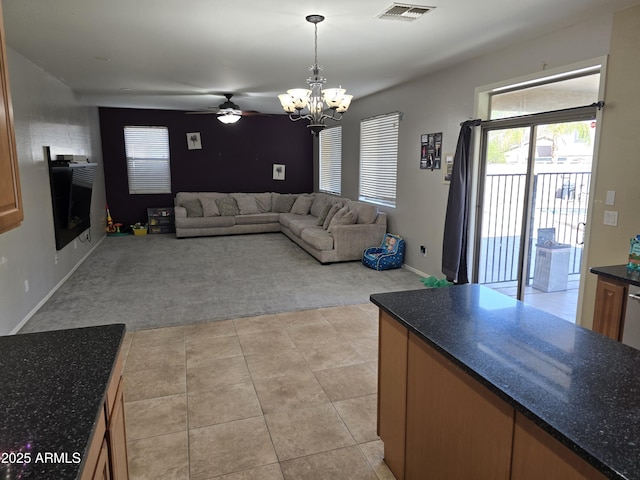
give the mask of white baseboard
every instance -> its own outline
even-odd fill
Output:
[[[10,333],[10,335],[16,334],[26,323],[52,296],[69,278],[77,269],[81,265],[106,237],[105,234],[78,262],[54,287],[21,321]]]
[[[406,264],[403,264],[402,267],[422,277],[429,277],[431,276],[414,268]]]

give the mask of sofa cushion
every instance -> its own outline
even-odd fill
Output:
[[[231,216],[217,216],[215,217],[187,218],[176,218],[176,227],[181,228],[199,228],[222,227],[235,226],[235,217]]]
[[[337,203],[333,205],[327,214],[327,215],[323,224],[323,229],[328,229],[328,227],[331,221],[337,212],[342,208],[341,204]]]
[[[284,194],[274,193],[272,196],[272,211],[278,213],[285,213],[290,212],[292,206],[295,201],[297,196],[292,194]]]
[[[201,197],[200,202],[202,206],[203,216],[208,217],[217,216],[221,216],[217,206],[215,199],[211,198]]]
[[[346,205],[350,211],[356,212],[358,224],[372,224],[377,217],[378,211],[377,207],[374,205],[358,201],[349,201]]]
[[[311,246],[315,249],[325,251],[329,250],[333,250],[333,244],[334,246],[333,238],[327,231],[319,227],[318,226],[306,228],[302,231],[301,238]]]
[[[347,206],[345,206],[336,213],[330,222],[327,230],[330,234],[332,232],[335,226],[344,225],[351,225],[356,223],[357,219],[357,215],[355,211],[349,211]]]
[[[315,226],[316,222],[315,216],[307,215],[300,215],[292,213],[284,213],[280,215],[280,224],[285,227],[289,229],[294,235],[300,237],[302,230],[311,226]]]
[[[203,210],[202,205],[198,199],[194,199],[192,200],[183,200],[180,205],[186,209],[187,213],[187,217],[203,217]]]
[[[274,223],[278,223],[279,219],[279,214],[275,213],[268,212],[266,213],[262,213],[243,215],[239,215],[235,217],[235,225],[259,224]]]
[[[317,219],[317,221],[316,225],[319,226],[323,226],[325,220],[329,211],[332,207],[333,206],[329,204],[325,204]]]
[[[327,200],[327,195],[321,192],[315,193],[313,202],[310,209],[310,213],[316,217],[319,217],[323,209],[326,205],[330,205]]]
[[[272,212],[272,195],[269,191],[265,193],[259,193],[255,194],[255,197],[258,208],[258,212],[261,213]]]
[[[254,194],[235,193],[231,195],[236,201],[239,210],[241,215],[255,214],[259,213],[258,206]]]
[[[312,204],[315,198],[311,195],[299,195],[296,199],[290,211],[291,213],[299,215],[308,215]]]
[[[218,199],[217,198],[216,203],[221,216],[233,216],[241,214],[237,204],[237,203],[234,197],[230,196],[226,196]]]

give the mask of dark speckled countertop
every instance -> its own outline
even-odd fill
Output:
[[[640,286],[640,278],[632,277],[627,274],[626,265],[613,265],[615,266],[593,267],[590,268],[590,272],[601,276],[624,282],[631,284],[631,285]]]
[[[0,337],[0,412],[2,416],[0,435],[0,478],[17,479],[58,480],[79,478],[83,463],[98,417],[102,412],[105,395],[125,331],[124,324],[110,325]],[[25,453],[30,453],[30,463],[13,463],[26,458]],[[49,455],[50,462],[45,463],[48,454],[58,453],[57,459]]]
[[[482,286],[474,284],[435,289],[425,289],[371,295],[371,301],[458,365],[610,478],[640,479],[640,351],[619,343]]]

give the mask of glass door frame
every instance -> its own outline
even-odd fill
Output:
[[[541,125],[592,120],[596,120],[600,103],[587,106],[495,120],[483,121],[480,126],[481,134],[479,156],[475,222],[476,228],[474,234],[472,261],[472,283],[478,283],[480,256],[480,244],[482,236],[482,209],[484,201],[486,170],[488,132],[492,131],[519,128],[530,128],[526,178],[522,217],[521,237],[517,270],[518,283],[517,294],[517,300],[524,300],[526,281],[523,277],[529,273],[524,272],[526,259],[530,249],[529,243],[531,224],[531,215],[535,158],[535,146],[537,135],[537,127]],[[596,166],[592,161],[592,172]],[[591,199],[588,204],[592,205]]]

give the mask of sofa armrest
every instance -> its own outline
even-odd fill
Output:
[[[375,223],[372,224],[337,225],[333,227],[332,234],[334,241],[334,247],[340,259],[356,258],[361,257],[364,250],[369,247],[380,245],[386,232],[386,225]]]
[[[181,206],[175,206],[174,209],[174,214],[175,218],[186,218],[187,216],[186,208],[185,208]]]

